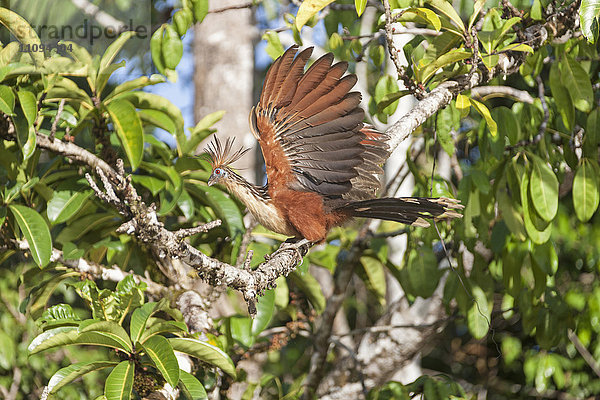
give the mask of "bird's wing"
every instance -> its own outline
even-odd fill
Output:
[[[362,132],[364,112],[358,107],[361,97],[359,93],[350,91],[357,79],[355,75],[343,76],[347,69],[347,62],[333,63],[333,54],[327,54],[319,59],[305,72],[304,68],[312,52],[310,48],[300,52],[296,57],[297,47],[293,46],[275,61],[267,73],[258,105],[253,108],[250,114],[250,124],[254,135],[258,140],[264,157],[269,187],[275,189],[283,187],[316,192],[326,197],[341,197],[352,190],[352,181],[361,175],[360,169],[373,152],[368,137]]]

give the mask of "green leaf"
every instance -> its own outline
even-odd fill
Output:
[[[488,331],[490,326],[491,316],[491,311],[492,309],[490,304],[483,289],[478,286],[472,286],[472,295],[474,300],[472,305],[467,312],[467,324],[470,332],[476,340],[484,338]]]
[[[136,170],[142,161],[143,153],[143,131],[140,119],[133,104],[126,100],[122,99],[115,99],[106,106],[107,110],[115,127],[115,129],[131,165],[132,169]]]
[[[496,136],[498,130],[496,122],[493,119],[488,108],[484,104],[477,101],[473,99],[469,99],[471,104],[479,113],[479,114],[483,116],[487,124],[489,129],[492,136]]]
[[[195,127],[189,129],[190,133],[188,140],[185,143],[181,144],[184,154],[190,154],[194,152],[199,143],[216,130],[210,129],[214,124],[221,120],[225,113],[224,109],[209,114],[204,117],[197,123]]]
[[[378,104],[386,99],[386,104],[390,98],[386,98],[386,96],[397,93],[400,93],[398,85],[396,81],[392,76],[388,75],[383,75],[378,81],[375,88],[374,97],[375,100]],[[388,115],[392,115],[396,111],[398,104],[398,100],[401,96],[394,100],[388,105],[382,109],[382,112]]]
[[[159,215],[164,215],[170,212],[176,205],[183,190],[183,181],[181,177],[177,172],[174,167],[167,167],[158,163],[142,162],[141,167],[146,170],[153,172],[165,179],[168,179],[169,186],[165,189],[171,197],[170,200],[166,198],[165,191],[161,192],[161,202],[159,212],[158,210]]]
[[[122,361],[116,366],[107,378],[104,389],[104,394],[107,400],[130,400],[134,381],[134,361]]]
[[[0,111],[11,116],[13,113],[15,102],[15,96],[13,90],[9,87],[5,85],[0,85]]]
[[[156,335],[149,338],[143,343],[143,347],[146,352],[162,375],[165,379],[172,387],[176,387],[179,381],[179,367],[178,362],[171,345],[167,339],[160,335]]]
[[[266,53],[274,60],[281,56],[285,50],[280,40],[278,33],[269,29],[264,35],[263,33],[262,40],[267,40],[267,45],[265,49]]]
[[[301,4],[298,10],[296,17],[296,28],[300,31],[303,26],[316,14],[326,6],[335,0],[304,0]]]
[[[26,20],[14,12],[8,9],[0,7],[0,23],[6,27],[22,44],[28,46],[30,49],[34,44],[38,48],[40,44],[40,40],[35,30],[28,24]],[[39,67],[41,66],[44,60],[44,54],[40,52],[30,52],[29,54],[32,58],[35,64]]]
[[[41,317],[39,321],[44,322],[64,320],[77,321],[81,319],[74,313],[72,307],[68,304],[57,304],[45,310]]]
[[[103,361],[99,361],[97,362],[79,362],[70,365],[57,371],[50,379],[48,383],[47,388],[50,394],[54,394],[61,388],[81,376],[91,372],[106,368],[112,367],[117,365],[117,362]]]
[[[154,85],[165,82],[165,78],[161,75],[157,74],[152,74],[150,77],[144,76],[125,82],[116,86],[114,90],[105,98],[104,102],[107,104],[111,98],[120,94],[131,91],[143,88],[147,86]]]
[[[466,96],[461,94],[458,94],[455,101],[456,107],[459,111],[462,119],[463,118],[467,116],[468,116],[470,110],[471,104],[470,98]]]
[[[142,343],[148,338],[154,335],[158,334],[171,333],[178,334],[187,333],[188,331],[187,325],[183,322],[177,321],[166,321],[154,318],[148,320],[155,321],[148,326],[143,331],[143,332],[139,342]],[[163,322],[156,322],[161,321]]]
[[[513,205],[513,202],[505,190],[499,190],[497,193],[498,207],[502,214],[503,219],[509,229],[518,240],[523,241],[526,239],[526,232],[522,216],[517,211]]]
[[[454,140],[452,136],[452,132],[457,132],[460,127],[460,112],[452,104],[438,111],[436,120],[437,138],[440,144],[446,153],[451,156],[454,154],[455,150]]]
[[[436,9],[446,16],[460,28],[462,32],[466,31],[465,25],[456,11],[452,6],[453,5],[445,0],[428,0],[428,3],[432,5]]]
[[[132,353],[133,349],[133,345],[126,331],[117,323],[113,321],[95,321],[87,324],[85,320],[79,327],[79,333],[94,332],[111,339],[120,344],[121,348]]]
[[[368,290],[373,293],[382,305],[385,301],[386,289],[386,282],[384,266],[378,258],[369,256],[360,257],[360,264],[364,272],[359,274],[365,283]]]
[[[232,338],[236,341],[242,344],[244,347],[249,348],[254,344],[256,337],[251,333],[253,320],[249,317],[234,316],[229,319],[229,326]]]
[[[159,72],[164,75],[165,73],[165,63],[163,58],[162,45],[163,37],[165,26],[163,23],[153,34],[150,41],[150,47],[152,59],[153,62],[158,71]]]
[[[184,36],[192,25],[193,21],[193,15],[189,9],[183,8],[176,12],[173,16],[173,24],[177,32],[180,36]]]
[[[565,85],[563,85],[561,78],[561,74],[558,63],[552,63],[550,68],[549,81],[551,92],[556,106],[561,116],[563,123],[568,130],[571,130],[573,126],[575,118],[575,110],[571,96]]]
[[[360,17],[363,13],[365,10],[367,4],[367,0],[355,0],[355,7],[358,17]]]
[[[418,80],[424,83],[428,81],[439,69],[450,65],[456,62],[469,58],[473,54],[469,51],[466,51],[457,49],[453,49],[440,56],[432,62],[426,64],[418,73]],[[438,0],[444,2],[446,0]]]
[[[30,127],[34,125],[37,115],[37,103],[36,96],[32,92],[25,90],[18,90],[17,95],[21,108],[22,109],[29,126]]]
[[[583,68],[580,63],[570,56],[566,56],[561,58],[559,65],[561,76],[561,80],[563,84],[567,89],[573,101],[574,106],[579,110],[585,112],[591,111],[594,101],[594,95],[589,75]]]
[[[151,93],[139,91],[134,92],[127,92],[115,97],[119,99],[125,99],[129,101],[138,109],[149,109],[161,111],[169,116],[176,126],[176,135],[178,146],[178,152],[179,156],[183,155],[179,143],[185,143],[184,122],[182,114],[179,108],[174,105],[164,97]]]
[[[105,73],[105,71],[113,61],[128,40],[137,33],[134,31],[126,31],[121,33],[118,38],[111,43],[107,48],[100,60],[99,67],[99,71],[98,75]]]
[[[157,309],[157,302],[149,302],[138,308],[132,313],[130,324],[130,334],[132,342],[135,344],[140,341],[141,338],[144,333],[148,319]]]
[[[208,13],[209,5],[209,1],[207,0],[192,0],[192,9],[194,17],[196,21],[196,22],[201,23]]]
[[[78,335],[77,327],[73,326],[65,326],[48,330],[40,334],[34,338],[28,347],[29,354],[31,355],[55,347],[69,345],[74,343],[75,339]]]
[[[511,145],[515,145],[520,139],[521,135],[521,127],[516,117],[514,112],[510,109],[501,105],[500,107],[496,107],[492,110],[492,114],[494,121],[496,121],[499,128],[499,132],[501,137],[507,136]]]
[[[425,298],[431,297],[438,285],[439,281],[443,272],[439,270],[437,260],[431,247],[423,246],[415,250],[411,251],[408,258],[408,262],[402,269],[399,277],[401,278],[400,283],[407,293]]]
[[[186,397],[192,400],[203,400],[208,399],[208,397],[205,389],[201,382],[194,376],[186,371],[180,370],[180,384]]]
[[[301,273],[297,270],[294,270],[289,276],[300,289],[305,293],[317,314],[320,314],[325,309],[326,301],[319,283],[310,273]]]
[[[30,158],[33,154],[36,148],[36,144],[37,140],[36,135],[35,128],[33,125],[29,125],[21,109],[16,109],[15,114],[11,117],[16,131],[17,136],[17,140],[21,149],[23,156],[24,161]]]
[[[537,156],[533,155],[531,176],[530,179],[530,189],[531,199],[536,199],[532,202],[538,214],[546,221],[552,221],[557,213],[558,207],[558,190],[559,186],[557,178],[552,170],[542,159]]]
[[[92,192],[88,190],[89,191],[55,191],[51,199],[47,204],[47,215],[52,225],[61,223],[66,221],[78,212],[90,196]]]
[[[523,217],[525,228],[532,241],[537,244],[542,244],[549,240],[552,229],[552,223],[549,223],[543,230],[539,230],[534,223],[535,215],[531,215],[536,211],[532,209],[533,205],[529,195],[529,175],[526,173],[521,176],[520,190],[523,212],[524,216]]]
[[[592,216],[598,208],[600,197],[600,189],[599,187],[600,173],[597,161],[583,158],[577,170],[573,183],[573,204],[577,218],[582,222],[587,222]]]
[[[251,332],[253,336],[256,336],[264,330],[269,324],[273,315],[275,307],[274,303],[275,297],[275,290],[274,289],[270,290],[266,290],[264,295],[260,297],[257,306],[257,313],[256,317],[252,321]]]
[[[202,361],[218,367],[226,373],[235,378],[236,376],[236,371],[232,360],[227,354],[217,347],[205,342],[196,339],[188,338],[169,338],[168,340],[174,350],[190,355]]]
[[[600,0],[582,0],[579,12],[581,29],[583,34],[590,43],[594,44],[598,38],[599,34],[600,18]]]
[[[479,15],[480,12],[484,6],[486,2],[486,0],[477,0],[474,5],[474,9],[472,14],[469,20],[468,26],[469,30],[470,30],[473,24]]]
[[[179,63],[182,57],[183,53],[183,44],[179,35],[172,26],[167,24],[165,27],[165,35],[161,43],[164,63],[167,68],[171,69],[175,69]]]
[[[8,205],[15,219],[29,246],[33,258],[37,265],[41,268],[45,267],[49,263],[52,252],[52,241],[49,229],[45,220],[34,210],[22,205]]]

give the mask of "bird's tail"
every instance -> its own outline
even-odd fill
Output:
[[[337,210],[351,217],[373,218],[394,221],[410,225],[424,227],[430,226],[429,222],[424,219],[427,218],[437,221],[443,219],[461,218],[462,216],[459,211],[465,207],[457,200],[443,197],[439,198],[404,197],[400,198],[382,198],[351,202],[344,205]]]

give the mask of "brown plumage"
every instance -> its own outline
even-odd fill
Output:
[[[331,228],[342,224],[352,217],[378,218],[419,226],[430,226],[424,218],[445,219],[461,217],[458,210],[463,208],[458,201],[445,198],[375,198],[381,183],[382,165],[389,156],[385,135],[363,124],[364,113],[359,107],[361,97],[359,93],[350,91],[356,82],[356,75],[343,76],[347,69],[347,62],[333,63],[333,54],[327,54],[316,61],[305,71],[305,66],[312,52],[311,47],[297,54],[297,47],[293,46],[275,61],[267,73],[259,102],[250,112],[251,131],[258,141],[264,158],[268,183],[262,187],[249,184],[228,166],[243,155],[245,151],[233,151],[233,141],[228,140],[223,146],[216,137],[207,150],[213,169],[208,185],[219,182],[243,202],[258,221],[266,227],[276,232],[316,242],[323,241]]]

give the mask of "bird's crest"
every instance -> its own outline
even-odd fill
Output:
[[[226,141],[224,146],[217,136],[213,136],[213,141],[209,143],[205,150],[205,158],[210,162],[212,169],[225,166],[228,166],[242,157],[249,149],[240,148],[234,151],[233,149],[235,138],[230,136]]]

